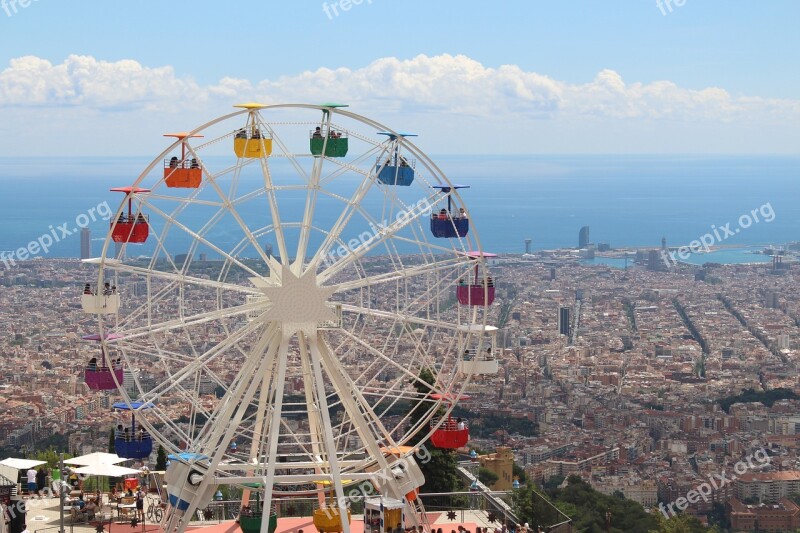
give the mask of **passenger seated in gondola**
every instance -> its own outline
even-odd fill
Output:
[[[130,435],[129,428],[125,426],[123,436],[125,441],[128,442],[130,441]]]
[[[489,361],[494,360],[494,356],[491,348],[487,348],[485,359],[485,360]]]
[[[494,287],[494,281],[492,277],[491,276],[487,276],[486,281],[486,285],[489,287]]]
[[[465,429],[465,424],[463,420],[460,417],[456,419],[457,425],[457,430],[461,431]]]
[[[464,352],[463,356],[463,360],[467,361],[472,360],[472,354],[471,354],[469,349],[465,349]]]
[[[259,129],[258,128],[254,128],[252,136],[252,139],[261,139],[261,134]]]
[[[408,163],[405,158],[401,157],[400,166],[403,167],[407,167],[409,166]]]
[[[467,215],[465,210],[462,206],[459,211],[459,214],[460,218],[465,219],[467,218]]]
[[[111,290],[112,294],[116,294],[117,293],[117,289],[115,285],[114,284],[111,288]]]
[[[312,136],[314,137],[312,138],[322,138],[321,127],[316,127],[316,128]]]
[[[91,289],[91,285],[88,283],[86,283],[84,289],[84,294],[91,295],[93,294]]]
[[[120,213],[118,220],[119,223],[123,223],[126,222],[126,216],[124,212]]]
[[[466,282],[464,278],[460,278],[458,282],[458,284],[462,286],[466,285]]]
[[[242,138],[246,139],[247,136],[246,131],[243,127],[242,129],[237,130],[235,134],[235,138]]]
[[[196,158],[192,158],[191,161],[191,168],[199,168],[199,164]]]
[[[96,371],[97,369],[97,357],[93,357],[89,360],[88,365],[88,369],[91,371]]]
[[[443,209],[440,210],[438,218],[440,220],[447,220],[448,216],[447,210],[443,208]]]
[[[111,290],[110,283],[106,282],[105,284],[104,282],[103,295],[109,295],[111,294]]]
[[[125,437],[125,431],[124,433],[122,424],[118,424],[118,425],[115,430],[115,438],[121,439]]]
[[[176,156],[172,156],[170,160],[169,165],[170,168],[177,168],[178,164],[178,159]]]

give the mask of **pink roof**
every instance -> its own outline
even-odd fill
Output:
[[[132,186],[125,187],[110,188],[110,192],[123,192],[127,194],[136,193],[145,193],[150,192],[150,189],[141,188]]]

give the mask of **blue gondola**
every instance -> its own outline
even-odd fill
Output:
[[[153,403],[133,402],[130,405],[123,402],[115,402],[112,407],[115,409],[131,411],[131,426],[125,429],[121,424],[116,428],[114,441],[115,451],[118,456],[128,459],[143,459],[147,458],[151,455],[153,447],[152,436],[141,427],[137,432],[137,426],[134,412],[141,409],[148,409],[154,407]]]
[[[393,147],[385,157],[379,157],[376,163],[376,169],[378,180],[382,183],[389,185],[406,186],[410,186],[414,179],[415,173],[415,162],[407,159],[399,154],[399,144],[398,140],[407,137],[416,136],[416,134],[381,132],[377,134],[388,136],[393,145]]]
[[[447,195],[448,207],[438,212],[431,213],[431,231],[434,237],[441,238],[450,238],[465,237],[469,230],[469,220],[465,212],[454,213],[452,207],[452,198],[449,193],[454,189],[469,188],[468,185],[452,184],[454,185],[436,185],[432,188],[437,188]]]

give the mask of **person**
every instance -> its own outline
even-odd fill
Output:
[[[28,489],[29,497],[33,497],[36,492],[37,488],[37,480],[36,478],[37,472],[32,466],[27,472],[27,477]]]
[[[91,371],[96,371],[97,369],[97,357],[93,357],[89,360],[88,365],[88,369]]]
[[[114,294],[118,293],[117,292],[117,288],[116,285],[112,285],[111,289],[111,293]]]
[[[43,497],[44,491],[46,487],[47,479],[47,472],[44,467],[40,467],[37,472],[36,477],[37,488],[37,492],[40,498]]]
[[[457,419],[457,430],[462,431],[465,429],[465,424],[463,420],[459,417]]]
[[[103,291],[103,295],[109,295],[111,294],[111,290],[110,283],[105,281]]]
[[[198,168],[199,168],[199,164],[196,158],[192,158],[191,161],[191,168],[195,169]]]
[[[245,128],[240,128],[242,129],[237,130],[235,134],[235,138],[240,139],[246,139],[247,136]]]
[[[119,216],[118,222],[121,223],[127,222],[126,221],[126,216],[124,212],[121,212]]]
[[[146,221],[145,217],[144,216],[141,212],[137,214],[136,221],[138,223],[145,223]]]
[[[86,514],[86,517],[88,521],[94,520],[98,507],[97,503],[93,500],[89,500],[86,504],[83,510]]]
[[[467,218],[467,215],[465,210],[462,206],[459,211],[459,216],[463,219]]]
[[[491,276],[487,276],[487,285],[488,287],[492,287],[494,286],[494,282]]]
[[[400,166],[403,167],[407,167],[409,166],[407,160],[403,157],[401,157],[401,161]]]
[[[439,213],[439,220],[446,220],[447,218],[447,210],[443,208],[442,208]]]
[[[137,513],[139,517],[140,521],[144,522],[144,502],[145,494],[140,486],[136,493],[136,502],[135,500],[136,505]]]
[[[176,156],[172,156],[170,160],[169,165],[170,168],[177,168],[178,164],[178,159]]]
[[[127,442],[131,441],[130,440],[129,428],[125,426],[124,431],[124,440]]]
[[[314,138],[322,138],[321,127],[317,126],[312,136]]]
[[[92,292],[90,283],[86,283],[84,289],[84,294],[91,295],[92,295]]]
[[[486,360],[488,360],[490,361],[494,359],[491,348],[487,348],[486,355]]]
[[[252,136],[252,139],[261,139],[261,134],[259,129],[258,128],[254,128]]]
[[[141,426],[139,429],[139,431],[138,440],[140,441],[144,440],[144,430]]]

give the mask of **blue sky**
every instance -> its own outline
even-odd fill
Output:
[[[44,149],[53,154],[98,155],[113,150],[120,155],[138,155],[151,149],[146,139],[176,122],[197,124],[227,111],[233,102],[255,99],[273,102],[347,100],[355,110],[395,126],[427,133],[433,152],[532,153],[800,153],[800,2],[789,0],[758,2],[710,0],[632,1],[478,1],[365,0],[344,10],[347,0],[323,1],[241,1],[233,3],[197,1],[137,2],[30,0],[28,5],[6,0],[0,6],[0,155],[28,155]],[[123,122],[128,136],[124,146],[93,137],[93,132],[115,128]],[[453,141],[452,129],[484,130],[487,136],[466,143]],[[43,124],[60,139],[35,140]],[[520,141],[520,130],[532,134],[536,142]]]

